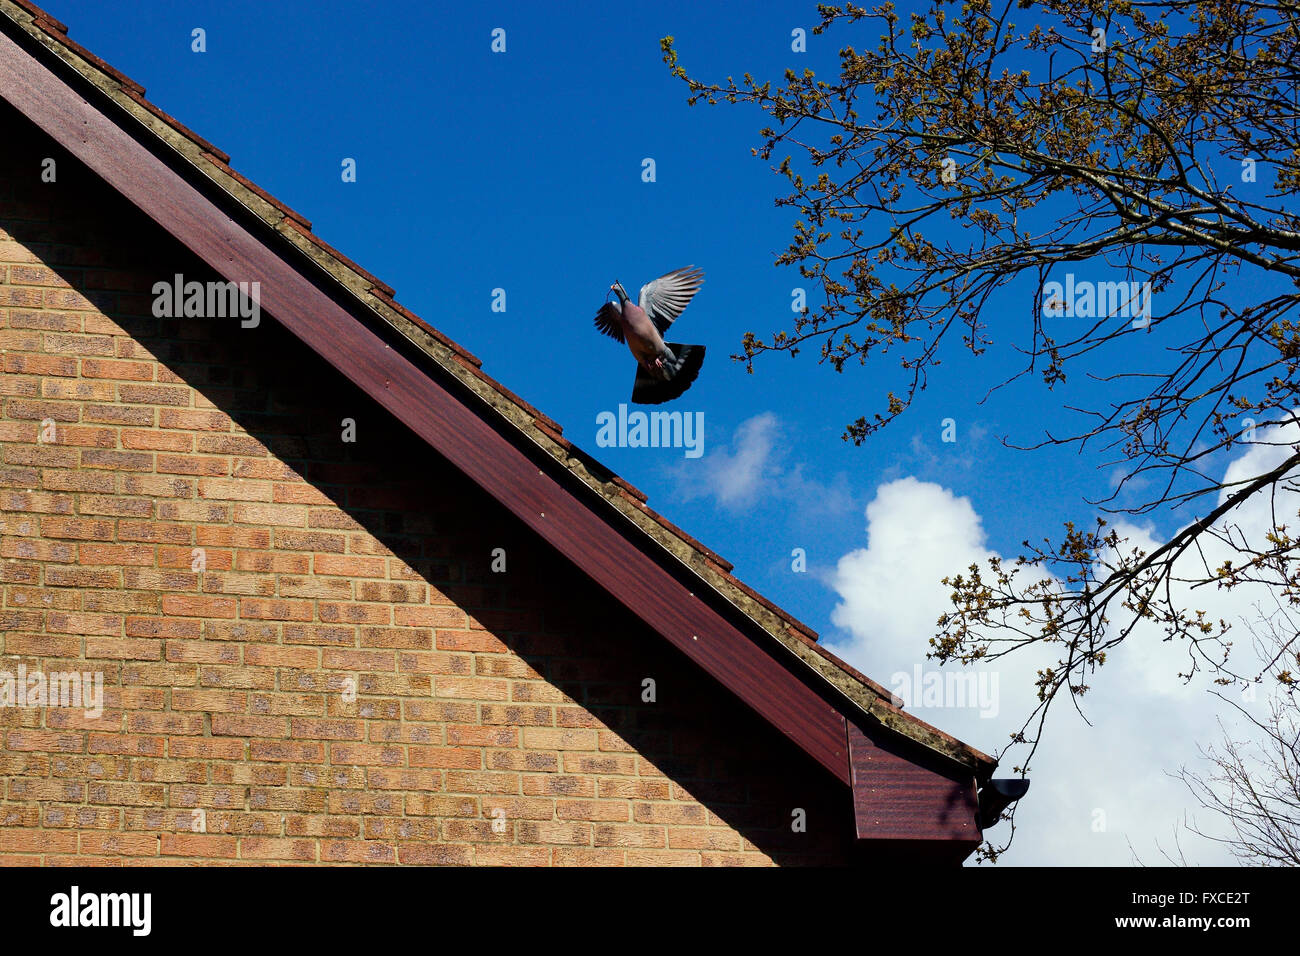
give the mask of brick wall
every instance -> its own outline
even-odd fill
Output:
[[[150,288],[161,278],[212,278],[198,261],[44,142],[24,119],[3,115],[11,139],[0,166],[0,670],[102,672],[105,710],[97,720],[72,707],[0,708],[0,864],[258,862],[506,864],[740,864],[841,862],[852,839],[848,791],[601,591],[268,318],[252,330],[231,321],[155,319]],[[57,183],[40,183],[41,158],[57,158]],[[790,831],[795,807],[807,812],[807,833]],[[656,680],[657,702],[640,700],[644,678]],[[493,548],[505,548],[506,573],[491,570]],[[344,418],[356,420],[356,443],[341,441]]]

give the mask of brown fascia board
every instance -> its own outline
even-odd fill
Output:
[[[974,771],[981,782],[996,768],[996,760],[894,706],[889,693],[816,643],[816,633],[731,575],[732,565],[644,504],[647,497],[565,439],[560,426],[482,371],[477,358],[395,301],[394,290],[312,234],[309,221],[229,167],[229,157],[143,98],[143,88],[67,38],[65,28],[26,0],[0,0],[0,13],[75,72],[221,192],[282,237],[360,305],[369,310],[492,409],[497,416],[616,509],[619,514],[758,627],[806,670],[830,687],[858,712]]]

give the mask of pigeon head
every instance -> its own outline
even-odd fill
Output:
[[[620,302],[625,302],[629,300],[629,297],[621,283],[617,280],[610,286],[610,291],[614,293],[618,296]]]

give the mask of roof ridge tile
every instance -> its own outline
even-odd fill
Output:
[[[431,335],[439,342],[465,360],[475,369],[481,369],[482,362],[479,358],[437,329],[421,317],[395,300],[392,290],[385,285],[370,289],[372,295]],[[494,382],[491,378],[487,377],[489,381]]]
[[[293,220],[295,224],[301,227],[300,231],[310,232],[312,226],[311,221],[251,181],[217,156],[205,150],[202,155],[228,175],[232,177],[242,185],[285,214],[286,218]]]
[[[93,53],[71,39],[66,35],[67,27],[47,16],[37,16],[33,23],[46,34],[119,82],[125,89],[137,91],[141,96],[146,91],[143,86]]]
[[[48,22],[61,32],[66,34],[69,28],[41,8],[28,0],[14,0],[16,4],[26,10],[38,20],[44,20]]]
[[[124,93],[133,100],[138,103],[165,123],[207,152],[218,158],[223,163],[228,165],[230,161],[230,156],[154,104],[134,87],[124,87]]]

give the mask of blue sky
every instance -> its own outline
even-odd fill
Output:
[[[1005,344],[1029,311],[1032,288],[1015,284],[995,298],[988,317],[997,344],[978,360],[953,350],[909,413],[860,448],[840,440],[845,423],[878,410],[885,388],[905,383],[894,359],[836,374],[810,351],[764,358],[752,376],[730,358],[746,330],[765,334],[790,325],[792,289],[805,284],[794,270],[772,265],[790,238],[794,214],[772,204],[785,182],[750,152],[766,119],[750,107],[687,107],[685,88],[660,61],[659,38],[672,33],[686,70],[710,80],[746,73],[778,80],[786,68],[833,72],[841,45],[874,43],[871,28],[816,38],[814,3],[765,3],[738,18],[738,7],[669,1],[614,5],[244,2],[194,3],[148,0],[106,6],[99,0],[47,0],[45,9],[69,25],[72,38],[146,86],[149,99],[231,155],[232,166],[313,221],[315,232],[396,289],[399,300],[479,356],[487,371],[561,423],[570,438],[649,494],[651,505],[736,564],[736,574],[821,632],[826,643],[883,683],[894,669],[923,661],[934,591],[891,595],[909,613],[880,610],[881,618],[915,620],[909,634],[878,646],[845,622],[834,570],[844,557],[868,547],[866,506],[888,485],[901,492],[937,485],[922,515],[936,518],[929,555],[965,556],[972,547],[1010,556],[1025,538],[1057,537],[1063,519],[1089,519],[1083,498],[1108,494],[1108,473],[1070,448],[1021,453],[999,445],[1001,435],[1024,444],[1066,425],[1061,398],[1032,377],[981,402],[989,389],[1019,367]],[[701,378],[673,407],[705,414],[705,455],[688,461],[679,449],[598,449],[596,415],[628,400],[635,367],[625,348],[594,332],[591,319],[615,278],[631,289],[689,262],[706,270],[706,282],[671,336],[709,348]],[[999,747],[1006,734],[938,712],[922,715],[988,752]],[[1126,862],[1122,847],[1098,851],[1083,838],[1058,852],[1059,861]],[[876,558],[918,577],[906,537],[895,553]],[[1158,807],[1131,828],[1144,838],[1164,822]],[[807,53],[791,52],[791,30],[809,30]],[[791,571],[793,548],[807,551],[808,573]],[[357,160],[357,182],[341,181],[343,158]],[[191,30],[206,30],[206,53],[191,52]],[[491,31],[506,30],[506,53],[491,52]],[[957,442],[940,441],[945,418],[956,420]],[[490,310],[496,288],[506,289],[506,313]],[[655,160],[656,182],[642,182],[642,160]],[[1158,538],[1180,522],[1164,518],[1150,529]],[[966,528],[956,545],[942,540],[949,526]]]
[[[659,37],[674,34],[686,66],[705,75],[779,75],[786,67],[832,68],[836,41],[810,36],[808,54],[791,53],[791,29],[812,27],[811,4],[764,4],[762,16],[740,18],[690,3],[647,3],[596,13],[575,6],[501,5],[466,11],[416,3],[389,3],[383,15],[351,3],[282,4],[137,2],[107,13],[101,3],[55,0],[48,9],[71,26],[71,36],[146,86],[150,99],[230,154],[234,167],[312,220],[315,232],[396,288],[400,300],[483,359],[485,369],[562,423],[568,436],[648,493],[652,504],[734,562],[742,577],[824,632],[834,594],[789,568],[791,548],[804,547],[813,566],[833,559],[862,537],[860,510],[847,522],[806,521],[791,502],[759,502],[736,514],[705,498],[681,500],[679,450],[597,449],[595,415],[628,400],[635,366],[624,348],[592,330],[591,320],[614,278],[633,289],[669,269],[694,262],[706,271],[706,285],[674,329],[677,338],[709,347],[700,381],[674,407],[706,413],[706,459],[746,419],[769,410],[779,415],[789,463],[803,463],[806,478],[830,485],[840,477],[862,503],[890,469],[914,472],[914,439],[929,445],[928,468],[976,501],[992,540],[1014,546],[1031,518],[1050,524],[1056,505],[1086,487],[1071,453],[1028,458],[1000,449],[994,435],[1034,432],[1037,404],[1029,398],[976,406],[1007,362],[954,358],[907,418],[861,449],[840,440],[844,424],[878,407],[884,374],[903,380],[893,363],[836,375],[812,355],[768,357],[752,376],[730,359],[746,330],[767,333],[791,322],[791,290],[806,283],[772,261],[788,242],[793,215],[772,205],[783,182],[751,154],[763,118],[753,110],[685,105],[684,87],[660,61]],[[1033,474],[1038,491],[1006,501],[1007,473]],[[499,25],[507,30],[507,53],[490,52],[490,32]],[[342,183],[339,164],[345,156],[357,159],[357,183]],[[190,30],[206,29],[207,53],[190,52]],[[940,444],[941,421],[957,421],[957,443]],[[641,182],[642,159],[655,159],[657,182]],[[494,288],[506,289],[506,313],[490,310]]]

